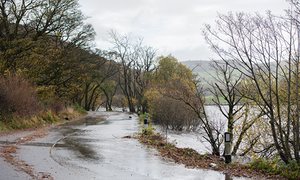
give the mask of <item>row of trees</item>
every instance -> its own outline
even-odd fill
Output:
[[[38,106],[51,107],[55,107],[73,104],[79,104],[87,110],[95,110],[103,103],[107,104],[107,109],[111,109],[112,97],[115,93],[117,88],[116,82],[118,82],[116,76],[120,68],[119,64],[110,59],[107,59],[108,55],[102,51],[98,50],[93,47],[93,41],[95,33],[91,25],[85,23],[85,16],[80,12],[78,0],[51,0],[47,1],[31,0],[14,1],[0,0],[0,79],[4,82],[15,79],[10,77],[17,75],[22,82],[24,78],[31,83],[39,100]],[[4,99],[12,95],[12,92],[3,90],[0,94],[0,99]],[[0,101],[1,107],[9,107],[9,101]],[[0,113],[0,119],[3,119],[5,113]]]
[[[79,77],[77,71],[81,70],[79,64],[85,58],[91,54],[88,53],[89,43],[95,34],[91,26],[83,23],[84,17],[79,8],[78,2],[73,0],[41,1],[26,0],[20,1],[11,1],[1,0],[0,5],[0,51],[1,55],[0,62],[0,71],[2,75],[9,71],[13,73],[21,72],[39,86],[45,86],[47,87],[54,86],[58,97],[63,97],[65,91],[59,91],[74,79]]]
[[[140,40],[133,43],[128,36],[121,36],[112,31],[112,41],[115,45],[111,52],[112,58],[120,63],[120,72],[118,75],[118,82],[126,98],[130,111],[135,112],[139,107],[150,112],[155,123],[159,124],[168,129],[179,130],[192,130],[201,132],[204,138],[211,146],[212,154],[217,155],[222,155],[223,133],[227,124],[227,131],[235,135],[232,154],[237,154],[244,155],[250,152],[262,153],[267,154],[274,151],[269,147],[273,144],[262,142],[262,137],[266,138],[260,133],[268,129],[262,119],[267,117],[265,112],[261,111],[251,98],[255,89],[249,89],[249,78],[239,71],[240,67],[233,68],[234,61],[217,61],[212,65],[216,72],[215,80],[209,89],[210,93],[214,95],[214,102],[228,122],[216,121],[208,114],[206,106],[206,91],[203,87],[202,84],[190,69],[178,62],[176,58],[170,56],[158,58],[157,66],[154,60],[154,50],[149,57],[145,51],[150,49],[144,48]],[[258,126],[262,131],[256,131]],[[265,68],[259,64],[258,67]]]
[[[279,155],[283,161],[287,163],[293,160],[300,162],[299,152],[300,148],[299,121],[300,117],[299,90],[299,24],[300,4],[296,1],[290,1],[293,8],[283,17],[276,17],[269,13],[265,16],[240,13],[224,15],[220,15],[215,28],[206,25],[204,35],[208,43],[222,60],[213,64],[216,74],[214,82],[209,90],[214,96],[213,100],[227,120],[226,122],[215,121],[208,115],[206,106],[206,91],[191,70],[178,62],[176,58],[169,56],[156,58],[156,50],[143,44],[143,39],[120,35],[113,31],[109,32],[112,48],[105,51],[94,49],[92,43],[95,33],[91,25],[84,23],[85,18],[79,9],[78,0],[56,0],[50,1],[30,0],[14,1],[0,0],[0,72],[2,84],[13,84],[6,80],[13,74],[17,74],[33,83],[40,101],[47,107],[55,106],[58,102],[65,104],[76,103],[88,110],[95,110],[100,106],[105,104],[106,110],[111,110],[114,103],[124,107],[128,105],[130,112],[143,111],[151,112],[153,118],[156,123],[175,130],[199,130],[211,146],[212,154],[220,156],[225,124],[230,133],[234,134],[233,154],[240,154],[244,155],[251,152],[267,155]],[[0,107],[10,107],[7,111],[18,109],[12,106],[7,106],[9,90],[1,88],[0,99],[6,99],[0,102]],[[25,81],[22,87],[28,87],[31,94],[35,94]],[[5,112],[0,112],[0,118]]]
[[[111,42],[113,46],[110,51],[113,55],[114,61],[120,64],[120,70],[118,74],[118,82],[121,89],[126,98],[127,102],[130,112],[136,112],[136,106],[144,112],[147,110],[147,104],[144,98],[145,90],[148,86],[150,82],[150,74],[154,71],[155,67],[156,50],[149,46],[144,46],[142,38],[137,38],[135,39],[127,35],[120,35],[113,31],[110,32]]]
[[[251,15],[243,13],[220,15],[215,28],[206,24],[204,35],[208,43],[221,60],[216,62],[212,65],[216,71],[215,81],[211,84],[210,93],[214,95],[213,101],[227,120],[225,123],[213,121],[209,116],[205,107],[205,94],[202,86],[187,68],[181,65],[172,57],[161,57],[157,68],[152,74],[151,82],[146,95],[154,120],[163,125],[179,130],[185,127],[201,127],[204,137],[211,145],[212,154],[220,155],[223,141],[224,126],[226,125],[226,130],[234,135],[232,154],[246,155],[250,152],[265,156],[278,156],[286,163],[293,161],[300,162],[299,153],[300,148],[299,79],[299,22],[300,4],[296,1],[290,1],[292,8],[282,17],[277,17],[268,12],[265,16],[259,15]]]
[[[128,105],[131,112],[135,112],[137,106],[144,112],[147,108],[147,104],[144,98],[145,89],[148,85],[150,81],[148,76],[155,68],[154,63],[156,50],[143,44],[142,39],[134,39],[127,36],[122,36],[113,31],[110,33],[112,48],[107,50],[98,50],[93,47],[93,41],[95,33],[91,25],[85,23],[85,16],[80,12],[78,0],[58,0],[42,1],[30,0],[14,1],[0,0],[0,74],[2,79],[7,79],[9,75],[16,74],[21,77],[27,79],[34,84],[39,99],[45,107],[58,106],[57,104],[78,104],[87,110],[95,110],[100,106],[104,104],[107,110],[112,110],[113,103],[124,107]],[[2,106],[8,105],[2,101]],[[1,96],[8,96],[6,93]]]

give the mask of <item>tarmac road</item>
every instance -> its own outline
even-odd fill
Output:
[[[115,180],[120,179],[170,179],[174,180],[191,179],[213,179],[218,179],[222,180],[237,179],[226,176],[219,172],[209,170],[193,169],[189,169],[168,160],[161,158],[156,150],[148,148],[140,143],[135,139],[122,138],[125,136],[132,135],[140,130],[138,122],[137,116],[133,115],[129,119],[129,114],[120,112],[90,112],[88,116],[82,121],[72,124],[66,125],[51,129],[47,136],[19,145],[17,157],[33,167],[35,175],[37,179],[87,180],[92,179],[111,179]],[[2,160],[0,160],[0,179],[33,179],[22,171],[16,170],[10,165]],[[13,137],[0,137],[0,141],[14,141]]]

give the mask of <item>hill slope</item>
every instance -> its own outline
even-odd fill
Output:
[[[199,77],[203,82],[203,83],[207,84],[207,80],[209,82],[215,81],[214,80],[213,76],[215,75],[215,70],[211,67],[212,61],[200,60],[196,61],[186,61],[180,62],[185,65],[193,71],[193,73],[197,74]]]

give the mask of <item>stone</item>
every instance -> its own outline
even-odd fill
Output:
[[[213,163],[211,163],[210,162],[209,167],[213,168],[217,168],[217,164]]]

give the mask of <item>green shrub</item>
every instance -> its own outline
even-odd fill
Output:
[[[154,128],[150,125],[142,129],[142,135],[149,136],[153,135],[154,133]]]
[[[154,104],[152,108],[152,117],[153,123],[166,127],[171,128],[169,129],[179,131],[186,130],[194,130],[198,127],[200,123],[199,119],[193,110],[184,103],[180,101],[171,98],[165,97],[161,98],[158,98],[153,102]]]
[[[87,112],[83,107],[78,104],[75,104],[73,107],[75,111],[79,112],[81,114],[86,114]]]
[[[9,129],[6,124],[0,121],[0,132],[6,131],[9,130]]]
[[[280,175],[286,178],[291,179],[300,179],[300,165],[299,163],[298,165],[296,161],[292,161],[287,164],[285,164],[278,159],[268,160],[264,160],[266,159],[258,158],[260,159],[256,159],[250,163],[250,167],[253,169],[262,171],[267,173],[276,175]]]
[[[275,169],[277,169],[277,165],[275,162],[275,165],[273,160],[273,162],[265,160],[261,158],[257,159],[252,162],[251,162],[250,166],[252,169],[256,169],[266,172],[271,173],[269,172],[274,172]]]
[[[282,166],[281,175],[290,179],[300,179],[300,164],[296,164],[298,163],[295,161],[291,161],[289,164],[285,165]]]
[[[139,120],[140,124],[143,124],[144,122],[145,117],[146,119],[147,114],[148,114],[148,122],[150,125],[151,121],[151,117],[149,113],[142,113],[142,114],[139,115]]]
[[[140,114],[139,117],[139,123],[142,124],[143,124],[144,118],[145,118],[145,114],[143,113],[144,114]]]

